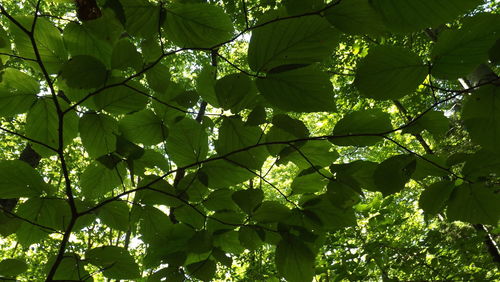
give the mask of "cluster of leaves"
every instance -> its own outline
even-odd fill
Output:
[[[499,173],[500,116],[498,78],[494,71],[499,61],[500,15],[471,12],[483,2],[476,0],[434,1],[389,0],[283,1],[188,1],[102,0],[77,3],[94,3],[92,19],[75,20],[73,5],[30,1],[0,5],[0,116],[16,122],[0,128],[6,135],[18,137],[17,151],[30,150],[31,154],[42,158],[42,165],[10,157],[0,161],[1,235],[25,247],[56,241],[42,262],[48,266],[42,272],[47,280],[92,280],[97,277],[154,281],[183,281],[186,277],[211,281],[220,265],[232,268],[235,255],[273,245],[278,275],[289,281],[311,281],[315,275],[316,258],[330,233],[356,225],[360,201],[369,192],[381,192],[384,197],[400,192],[410,182],[424,183],[419,205],[427,216],[445,215],[449,220],[496,226],[500,216]],[[348,83],[356,87],[348,94],[341,91],[349,86],[332,84],[336,77],[328,69],[348,66],[327,64],[335,52],[354,42],[369,38],[378,44],[366,44],[362,60],[350,59],[356,69]],[[463,106],[456,127],[465,126],[472,149],[434,152],[432,147],[449,132],[451,123],[444,111],[451,101]],[[27,271],[27,265],[19,259],[8,258],[0,262],[0,275],[11,279]],[[332,128],[326,135],[306,121],[312,114],[331,115]],[[282,186],[267,174],[282,166],[294,166],[299,172],[286,175],[290,182]],[[411,36],[422,36],[423,29],[429,34],[421,50],[403,42]],[[362,103],[354,109],[345,109],[346,97],[355,95]],[[412,99],[418,99],[430,106],[419,110]],[[457,80],[468,77],[466,89],[458,88]],[[386,153],[375,158],[369,153],[383,147]],[[353,158],[344,153],[361,149]],[[414,150],[415,140],[423,147]],[[398,111],[406,118],[393,114]]]

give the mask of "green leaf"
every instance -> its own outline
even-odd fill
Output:
[[[59,116],[57,112],[57,109],[52,98],[45,97],[37,100],[28,113],[26,120],[26,136],[43,143],[56,149],[60,146],[59,134]],[[70,144],[73,139],[77,136],[78,130],[78,117],[74,111],[69,111],[64,115],[63,122],[63,137],[62,143],[64,147]],[[37,144],[33,144],[33,149],[43,156],[48,156],[56,154],[56,152],[44,146]],[[65,101],[59,99],[58,102],[62,110],[66,110],[67,106]]]
[[[255,250],[259,248],[263,243],[263,239],[259,234],[259,229],[253,228],[252,227],[242,226],[239,230],[238,232],[238,236],[242,246],[250,250]]]
[[[171,89],[170,88],[173,84],[170,79],[171,77],[169,72],[169,68],[163,64],[157,64],[146,72],[146,78],[149,86],[155,91],[160,93],[164,93]],[[167,95],[170,100],[173,95]]]
[[[86,252],[85,256],[87,261],[103,270],[102,272],[105,277],[112,279],[134,279],[140,277],[139,267],[134,259],[126,249],[120,247],[110,246],[104,246],[102,247],[94,248]]]
[[[276,249],[276,264],[279,274],[284,277],[287,281],[294,282],[301,282],[312,281],[314,274],[315,255],[307,245],[297,238],[290,236],[288,236],[279,242]]]
[[[201,71],[196,80],[196,89],[202,98],[211,105],[215,107],[219,107],[218,100],[215,90],[215,86],[216,82],[215,77],[216,72],[214,67],[208,65],[203,67],[202,71]]]
[[[115,151],[116,147],[116,135],[118,132],[118,123],[114,118],[105,114],[87,113],[82,116],[79,122],[79,130],[82,143],[89,155],[96,158]]]
[[[470,96],[467,97],[464,103],[462,114],[463,121],[467,130],[468,131],[473,142],[480,145],[486,149],[497,150],[500,143],[500,87],[491,85],[482,87],[475,92]]]
[[[372,191],[376,191],[376,187],[373,178],[374,171],[376,170],[378,164],[374,162],[358,160],[353,162],[345,164],[332,164],[330,167],[331,172],[335,174],[337,180],[343,183],[348,185],[357,192],[361,194],[361,188],[363,188]]]
[[[129,227],[129,208],[126,202],[122,201],[114,201],[107,204],[98,209],[98,218],[105,224],[114,229],[126,232]]]
[[[205,217],[201,214],[194,208],[191,206],[185,205],[175,209],[174,214],[177,220],[192,227],[194,229],[201,229],[204,227],[205,223]]]
[[[489,58],[492,64],[500,65],[500,39],[498,39],[494,45],[490,48],[489,53]]]
[[[412,179],[418,180],[423,179],[430,176],[445,177],[450,173],[446,170],[450,168],[446,164],[445,160],[439,156],[434,154],[426,154],[422,156],[426,159],[418,158],[416,160],[416,166],[415,171],[412,175]]]
[[[64,280],[68,281],[79,280],[83,280],[90,276],[88,272],[84,267],[85,264],[77,254],[71,253],[65,253],[65,254],[60,263],[54,275],[54,280]],[[47,275],[56,259],[56,257],[54,256],[48,259],[46,266]]]
[[[312,166],[321,167],[321,168],[326,167],[333,163],[339,156],[338,152],[332,149],[332,145],[328,141],[324,140],[320,140],[316,141],[309,141],[299,148],[299,147],[294,148],[290,146],[285,149],[281,151],[279,160],[277,164],[285,163],[290,161],[297,165],[300,169],[305,169]]]
[[[416,161],[414,155],[397,155],[387,159],[378,165],[373,175],[375,184],[377,186],[377,190],[381,192],[385,196],[398,192],[404,188],[405,184],[409,181],[411,176],[415,170],[416,165]]]
[[[408,49],[394,46],[377,46],[372,48],[366,57],[361,61],[357,71],[354,83],[362,95],[377,100],[399,99],[413,92],[423,81],[427,74],[427,68],[422,62],[420,57]]]
[[[180,47],[201,48],[210,48],[216,45],[224,42],[230,39],[234,30],[230,18],[220,7],[204,3],[194,4],[187,4],[173,3],[167,7],[167,12],[165,26],[167,38]]]
[[[126,161],[131,161],[136,160],[140,158],[144,155],[145,150],[141,147],[131,142],[125,138],[121,136],[117,136],[116,151],[117,154],[122,156],[128,160]]]
[[[5,68],[0,74],[0,116],[8,117],[27,112],[32,105],[36,100],[36,96],[39,92],[39,82],[32,77],[24,73],[12,68]]]
[[[261,204],[264,197],[263,191],[259,189],[249,189],[245,190],[240,190],[233,193],[231,197],[234,202],[245,212],[249,214],[251,214],[254,210],[257,207]]]
[[[274,222],[278,222],[284,219],[290,215],[290,211],[287,207],[280,203],[276,201],[264,201],[260,206],[254,213],[252,217],[256,221],[265,223]]]
[[[223,251],[229,254],[237,255],[241,255],[244,251],[244,248],[242,247],[238,237],[238,232],[233,230],[226,232],[216,233],[214,237],[214,246],[218,247],[219,248]],[[241,222],[236,222],[236,224],[242,224],[243,220],[239,221]],[[227,221],[223,219],[226,223]]]
[[[208,152],[208,136],[203,127],[199,123],[192,119],[186,118],[171,126],[170,134],[166,142],[169,155],[174,162],[179,166],[185,166],[205,159]]]
[[[311,134],[303,121],[296,119],[290,117],[290,116],[283,114],[274,114],[272,121],[273,125],[289,133],[298,139],[302,138],[306,138]]]
[[[114,78],[108,80],[108,85],[117,85],[115,86],[110,86],[92,97],[98,110],[104,110],[113,114],[125,114],[136,111],[142,110],[148,102],[148,97],[142,93],[147,93],[146,89],[138,83],[134,81],[130,81],[123,84],[124,79]]]
[[[140,46],[141,50],[144,60],[145,63],[150,63],[154,62],[159,59],[158,58],[163,56],[163,51],[158,41],[159,40],[158,36],[154,36],[154,37],[146,39],[147,40],[142,41]]]
[[[208,193],[208,188],[204,182],[205,180],[203,175],[198,172],[190,174],[185,175],[181,180],[176,187],[176,191],[183,196],[186,194],[190,202],[201,202]]]
[[[267,149],[273,156],[277,156],[279,154],[284,150],[290,150],[303,144],[303,142],[294,143],[292,147],[291,143],[288,148],[286,144],[291,140],[297,139],[301,139],[309,137],[309,131],[302,121],[294,119],[286,115],[282,114],[278,114],[273,116],[273,121],[272,119],[273,126],[267,133],[265,142],[272,143],[276,142],[280,142],[283,144],[270,144],[266,145]]]
[[[446,30],[442,32],[432,50],[431,57],[433,58],[432,73],[435,76],[442,79],[454,79],[468,75],[479,65],[487,62],[489,49],[494,45],[500,33],[500,15],[488,14],[479,14],[466,20],[460,30]]]
[[[245,220],[245,216],[241,213],[230,210],[224,211],[218,211],[213,214],[207,221],[206,229],[214,233],[214,247],[219,248],[223,251],[228,254],[240,255],[244,252],[244,248],[241,244],[238,238],[238,233],[234,230],[239,226],[244,225]],[[228,263],[227,258],[222,262]]]
[[[343,228],[356,225],[356,217],[352,208],[348,206],[347,208],[342,207],[334,204],[339,204],[330,200],[331,195],[323,194],[303,203],[304,211],[302,212],[313,224],[311,228],[318,228],[322,230],[332,232],[337,231]],[[318,219],[320,224],[318,225]]]
[[[167,160],[163,154],[157,151],[150,149],[145,149],[143,155],[138,159],[134,160],[134,174],[143,175],[147,169],[158,169],[162,171],[169,171],[170,166]]]
[[[455,187],[454,183],[449,181],[440,181],[442,182],[437,182],[429,186],[421,193],[419,201],[419,206],[424,212],[430,216],[435,216],[443,210],[447,203],[449,198]]]
[[[224,77],[218,80],[215,85],[215,92],[217,97],[218,103],[223,109],[230,109],[234,112],[238,112],[238,105],[242,103],[247,99],[255,99],[256,89],[251,79],[247,75],[240,73],[236,74],[231,74]]]
[[[309,64],[321,61],[331,55],[339,40],[339,32],[329,25],[327,21],[318,15],[313,15],[276,21],[253,30],[248,49],[248,61],[251,69],[258,72],[268,72],[274,68],[282,65],[305,64]],[[268,14],[256,25],[265,23],[272,19],[274,15]]]
[[[138,187],[147,187],[147,189],[143,189],[137,192],[136,196],[137,202],[141,203],[145,205],[164,205],[168,207],[173,207],[178,206],[183,203],[177,199],[177,193],[173,187],[166,181],[157,176],[153,175],[148,175],[139,182]]]
[[[146,281],[147,282],[158,282],[162,281],[163,278],[166,278],[167,281],[177,282],[181,282],[185,281],[185,277],[184,274],[180,273],[175,267],[166,267],[168,268],[163,268],[157,271],[150,275]]]
[[[210,251],[213,247],[213,237],[211,233],[205,230],[204,230],[196,232],[190,239],[189,238],[188,245],[189,251],[195,253],[202,254]]]
[[[143,261],[143,265],[146,267],[158,266],[162,260],[174,266],[179,266],[184,264],[186,260],[186,255],[187,243],[190,237],[194,234],[194,230],[186,225],[181,223],[171,225],[171,227],[167,235],[156,239],[158,240],[147,249],[148,254]],[[168,245],[164,243],[168,241]]]
[[[37,18],[36,25],[34,32],[34,41],[37,47],[38,52],[44,67],[49,74],[56,74],[67,60],[68,55],[59,30],[46,18]],[[20,28],[18,26],[11,22],[10,29],[17,50],[21,56],[35,60],[37,59],[30,37]],[[20,16],[15,19],[26,29],[30,32],[34,18],[30,16]],[[37,62],[30,62],[31,66],[38,70],[40,67]]]
[[[245,149],[254,146],[260,142],[264,134],[260,128],[256,126],[247,126],[238,118],[224,118],[222,124],[219,128],[219,137],[215,144],[215,148],[219,155],[225,155],[240,150],[244,150],[243,152],[232,154],[225,158],[240,166],[252,169],[260,169],[262,166],[268,155],[265,146],[259,146],[249,149]]]
[[[146,38],[152,37],[153,35],[158,33],[161,25],[160,18],[161,10],[159,6],[155,5],[149,1],[145,0],[122,0],[120,1],[124,11],[126,19],[126,23],[125,25],[126,29],[131,35]]]
[[[19,228],[22,222],[21,220],[11,216],[4,212],[0,213],[0,235],[4,237],[6,237],[10,235],[15,233]]]
[[[238,242],[237,235],[234,230],[238,226],[243,225],[245,220],[245,215],[239,212],[232,210],[218,210],[213,215],[208,218],[207,223],[206,229],[218,235],[214,244],[214,246],[217,246],[230,253],[239,254],[244,251],[240,244]]]
[[[165,213],[155,207],[147,206],[140,207],[136,206],[132,206],[132,212],[131,217],[133,217],[133,220],[139,222],[139,229],[138,233],[141,235],[141,239],[146,243],[151,244],[162,240],[162,238],[168,234],[170,230],[172,224],[169,218]]]
[[[278,108],[286,111],[305,112],[333,111],[335,108],[333,93],[333,87],[327,74],[321,71],[316,66],[310,66],[287,71],[275,73],[269,73],[266,78],[259,78],[256,82],[261,93],[267,100],[270,104]]]
[[[216,263],[212,260],[207,260],[203,261],[187,265],[186,267],[189,274],[195,278],[199,279],[203,281],[211,281],[215,274],[217,267],[216,268]]]
[[[0,276],[6,277],[9,278],[13,278],[26,271],[27,271],[28,267],[26,263],[23,261],[16,259],[5,259],[0,262]]]
[[[360,201],[359,193],[349,185],[337,180],[333,180],[328,183],[327,190],[327,194],[328,198],[334,206],[342,209],[346,209],[352,207]]]
[[[0,27],[0,52],[6,54],[11,53],[11,42],[9,38],[7,33],[3,27]],[[9,56],[4,55],[0,55],[0,69],[3,68],[3,67],[10,58]]]
[[[351,0],[347,1],[342,1],[325,11],[325,18],[333,25],[340,30],[348,34],[358,35],[369,34],[377,35],[385,33],[388,30],[383,21],[382,17],[372,6],[369,0]]]
[[[336,124],[332,134],[333,138],[328,139],[333,143],[340,146],[358,146],[360,147],[373,145],[383,140],[383,136],[376,136],[392,130],[390,115],[378,109],[370,109],[368,110],[362,110],[350,113],[343,118]],[[352,136],[353,137],[346,137],[344,136]]]
[[[407,127],[403,129],[404,133],[418,134],[425,130],[426,130],[430,133],[436,138],[442,137],[449,129],[450,125],[450,121],[449,120],[442,111],[434,111],[432,110],[427,112],[413,123]]]
[[[214,191],[203,201],[203,205],[208,209],[214,211],[227,210],[231,210],[236,209],[236,207],[233,201],[232,194],[233,196],[233,191],[226,188],[226,189],[222,188],[224,189],[218,189]]]
[[[382,16],[387,26],[391,31],[398,32],[411,32],[418,31],[427,27],[435,27],[444,24],[465,13],[482,3],[482,0],[422,0],[418,1],[406,0],[375,0],[370,2]]]
[[[331,177],[328,171],[318,168],[311,167],[304,170],[299,173],[297,177],[293,181],[291,187],[293,193],[301,194],[306,193],[313,193],[317,192],[321,190],[325,187],[329,180],[329,179],[325,177]]]
[[[65,80],[67,86],[75,88],[86,89],[96,88],[102,86],[105,82],[107,78],[107,73],[106,66],[102,62],[95,58],[91,56],[85,55],[79,55],[75,56],[70,60],[62,67],[61,74],[61,78]]]
[[[255,126],[265,123],[266,123],[267,119],[267,116],[265,108],[261,105],[258,105],[251,111],[247,118],[246,125]]]
[[[71,211],[68,203],[64,199],[48,198],[30,198],[19,206],[16,213],[19,216],[27,220],[22,222],[20,228],[16,231],[17,241],[22,245],[27,247],[32,244],[36,243],[45,238],[55,230],[64,231],[71,219]],[[32,224],[29,221],[36,223],[37,225]]]
[[[208,180],[208,186],[215,189],[227,187],[239,184],[256,176],[246,169],[224,160],[217,160],[215,161],[211,161],[203,165],[201,171],[207,176]]]
[[[125,138],[136,143],[141,143],[145,145],[155,145],[165,140],[168,135],[168,129],[164,125],[161,119],[155,115],[152,111],[147,109],[126,116],[119,121],[120,130]]]
[[[109,169],[105,167],[98,163],[94,162],[87,167],[81,176],[80,181],[81,191],[85,198],[94,199],[103,197],[107,193],[111,191],[115,188],[121,185],[127,175],[126,172],[124,163],[119,163],[115,168]]]
[[[91,21],[86,21],[81,24],[71,22],[65,26],[63,33],[64,42],[71,56],[84,55],[92,56],[98,59],[108,67],[110,67],[113,47],[123,31],[123,28],[117,20],[104,14],[102,17]]]
[[[500,217],[500,195],[490,188],[481,183],[474,184],[464,184],[456,188],[450,198],[448,204],[447,214],[450,220],[458,220],[468,222],[474,224],[485,224],[496,225]]]
[[[25,162],[18,160],[0,160],[0,198],[6,199],[7,198],[11,198],[28,197],[40,195],[45,191],[48,191],[48,186],[37,171]]]
[[[483,149],[478,151],[471,155],[467,155],[464,159],[466,162],[462,170],[463,175],[468,179],[474,180],[479,180],[483,181],[484,179],[492,176],[493,175],[500,175],[500,154],[495,150],[487,150]]]
[[[137,50],[136,46],[128,40],[122,38],[114,47],[111,57],[111,67],[114,69],[125,70],[130,67],[137,71],[141,71],[143,64],[143,60],[141,54]]]

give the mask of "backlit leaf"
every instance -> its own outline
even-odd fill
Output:
[[[310,64],[315,62],[319,62],[331,55],[338,42],[339,36],[339,32],[329,25],[325,19],[316,15],[311,16],[287,19],[274,22],[253,30],[248,51],[248,61],[252,70],[260,72],[268,72],[274,68],[282,65],[305,64]],[[273,19],[272,15],[268,15],[260,21],[260,25]]]
[[[165,25],[167,37],[180,47],[186,47],[209,48],[221,43],[231,38],[233,31],[232,22],[226,13],[219,7],[203,3],[191,4],[186,4],[174,3],[167,7],[167,12]]]
[[[335,108],[332,85],[327,74],[322,72],[313,66],[275,73],[269,73],[266,78],[261,78],[256,81],[258,88],[262,94],[270,104],[284,111],[307,112],[333,111]]]
[[[134,279],[140,277],[139,267],[134,259],[126,249],[114,246],[104,246],[91,249],[86,252],[85,257],[90,263],[105,270],[101,271],[105,277],[113,279]]]
[[[401,47],[387,46],[378,46],[371,49],[366,57],[361,61],[356,74],[355,85],[364,96],[378,100],[399,99],[409,94],[417,88],[423,81],[427,74],[427,68],[416,54],[409,50]]]

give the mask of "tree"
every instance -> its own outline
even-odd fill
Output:
[[[288,281],[379,279],[398,280],[498,279],[500,256],[497,244],[500,209],[500,176],[499,57],[500,19],[498,2],[474,0],[336,0],[332,1],[210,0],[149,1],[145,0],[31,0],[0,3],[0,105],[1,127],[0,196],[1,248],[0,275],[8,279],[83,281],[107,279],[143,281],[175,280],[250,279],[284,278]]]

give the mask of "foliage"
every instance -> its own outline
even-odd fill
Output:
[[[224,280],[326,281],[335,280],[497,280],[500,256],[496,242],[500,215],[500,136],[498,59],[500,36],[500,8],[497,2],[474,0],[335,0],[331,1],[269,0],[188,0],[166,1],[133,0],[43,1],[4,1],[0,6],[0,140],[2,147],[0,154],[0,279],[93,281],[107,279],[143,281]]]

